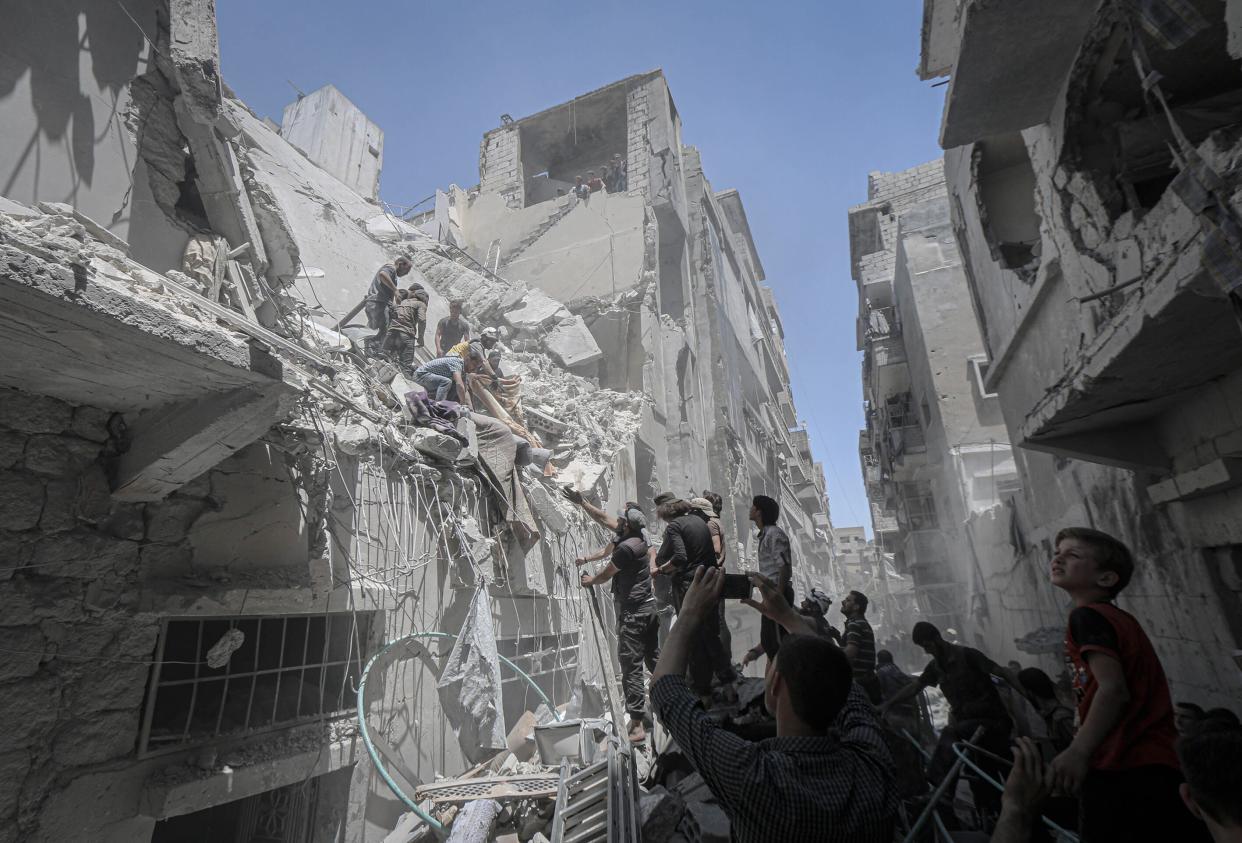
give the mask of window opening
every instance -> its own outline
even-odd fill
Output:
[[[1131,52],[1129,24],[1116,11],[1106,12],[1094,36],[1085,43],[1071,82],[1067,105],[1067,159],[1071,165],[1090,176],[1113,219],[1128,210],[1140,212],[1156,205],[1175,175],[1170,147],[1176,145],[1163,112],[1146,101]],[[1216,130],[1242,124],[1242,69],[1227,51],[1228,28],[1224,22],[1225,0],[1187,0],[1207,22],[1207,26],[1174,49],[1166,49],[1139,27],[1138,34],[1176,120],[1189,141],[1197,146]]]
[[[348,715],[364,655],[358,647],[366,648],[375,613],[345,613],[269,617],[183,618],[165,620],[159,640],[138,753],[147,754],[195,745],[218,738],[273,729],[323,717]],[[241,631],[245,640],[220,669],[208,666],[206,652],[230,630]]]

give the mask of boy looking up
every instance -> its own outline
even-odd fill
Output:
[[[1112,602],[1130,581],[1135,566],[1129,548],[1112,536],[1090,528],[1078,527],[1062,529],[1056,537],[1056,552],[1050,566],[1051,584],[1065,591],[1075,604],[1068,621],[1066,653],[1078,702],[1079,729],[1069,747],[1054,758],[1050,766],[1057,788],[1080,797],[1080,831],[1084,842],[1118,840],[1200,840],[1203,830],[1180,802],[1179,788],[1182,778],[1174,744],[1177,737],[1170,693],[1164,671],[1151,643],[1137,620]]]

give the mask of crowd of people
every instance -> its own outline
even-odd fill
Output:
[[[1066,618],[1065,657],[1073,709],[1048,673],[1010,661],[1003,667],[979,650],[947,639],[939,628],[923,620],[909,630],[910,640],[931,658],[917,677],[904,674],[886,649],[877,649],[865,594],[852,590],[841,599],[842,628],[829,622],[832,598],[816,586],[796,602],[791,542],[781,526],[778,501],[755,494],[748,516],[755,531],[756,567],[735,597],[761,614],[759,641],[742,657],[740,669],[765,658],[764,704],[775,721],[776,737],[753,742],[729,730],[707,710],[736,699],[737,677],[724,610],[727,553],[721,496],[709,491],[686,498],[667,492],[653,499],[659,531],[634,500],[612,515],[567,487],[565,495],[613,535],[604,547],[576,563],[608,562],[580,579],[585,588],[610,583],[616,610],[618,649],[630,741],[643,745],[657,719],[697,770],[730,818],[735,840],[887,841],[918,806],[949,828],[955,827],[954,782],[968,768],[974,815],[998,843],[1035,840],[1045,822],[1076,831],[1082,841],[1242,841],[1242,729],[1234,712],[1173,701],[1161,663],[1139,620],[1115,604],[1134,573],[1134,558],[1123,542],[1095,529],[1072,527],[1060,531],[1049,567],[1049,580],[1074,606]],[[473,405],[469,375],[495,388],[502,376],[498,331],[485,327],[476,337],[458,299],[435,327],[432,358],[417,365],[416,351],[424,347],[429,297],[421,285],[398,286],[412,268],[408,258],[400,257],[376,271],[364,304],[370,329],[364,353],[395,362],[435,400]],[[923,692],[938,687],[950,707],[948,723],[932,738]],[[584,191],[625,189],[625,161],[617,155],[601,179],[577,180]],[[911,805],[909,750],[907,740],[931,748]]]
[[[751,594],[739,601],[761,613],[761,640],[743,656],[741,668],[765,657],[764,705],[775,720],[775,737],[754,741],[741,736],[708,712],[729,691],[738,673],[722,640],[725,548],[720,497],[709,492],[686,500],[667,492],[654,499],[663,534],[655,538],[640,503],[629,501],[614,517],[567,488],[566,495],[614,535],[610,543],[578,564],[608,559],[602,570],[580,576],[584,588],[611,582],[616,607],[618,648],[631,741],[646,742],[654,717],[690,761],[731,821],[734,839],[742,841],[889,841],[901,838],[914,816],[924,812],[949,829],[959,827],[954,805],[955,781],[967,769],[975,821],[998,843],[1041,840],[1054,825],[1087,841],[1242,841],[1242,728],[1233,712],[1172,702],[1163,668],[1139,621],[1114,602],[1133,576],[1134,558],[1121,541],[1091,528],[1068,528],[1059,533],[1048,576],[1074,605],[1066,620],[1066,663],[1076,712],[1048,673],[1012,661],[1003,667],[980,650],[949,640],[934,624],[919,621],[908,634],[931,659],[916,677],[902,672],[887,649],[877,650],[865,595],[853,590],[841,600],[842,629],[828,621],[832,598],[815,586],[795,604],[789,538],[780,527],[778,502],[756,494],[749,515],[755,527],[757,570],[747,574]],[[910,771],[895,768],[894,755],[931,734],[922,691],[939,687],[951,710],[920,772],[923,792],[912,796],[901,783]],[[662,626],[660,603],[671,601],[677,619],[669,631]]]
[[[606,163],[600,173],[594,170],[588,171],[585,177],[581,175],[575,176],[575,183],[572,189],[572,195],[579,199],[588,199],[591,194],[603,191],[610,193],[625,192],[628,188],[628,172],[626,160],[617,152],[610,161]]]

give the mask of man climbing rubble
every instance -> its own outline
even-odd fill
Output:
[[[384,349],[387,355],[406,369],[413,369],[416,349],[423,346],[428,304],[428,295],[421,285],[415,283],[407,290],[398,290],[395,312],[384,342]]]
[[[927,686],[938,686],[950,705],[950,722],[942,731],[927,770],[928,779],[937,784],[953,771],[956,758],[953,747],[958,741],[971,741],[977,730],[983,731],[974,741],[994,757],[1007,757],[1013,723],[992,680],[993,675],[1001,677],[1020,691],[1019,679],[978,650],[945,641],[938,628],[926,621],[919,621],[912,629],[912,641],[933,658],[917,679],[885,700],[880,707],[881,716],[906,700],[916,698]],[[999,810],[999,798],[991,786],[978,780],[971,780],[976,806],[984,810]],[[993,777],[1004,775],[992,759],[980,761],[981,766]],[[941,813],[947,823],[956,822],[946,804]]]
[[[369,286],[364,306],[369,328],[375,330],[376,334],[365,341],[365,353],[369,356],[375,356],[382,348],[391,318],[391,311],[398,288],[397,279],[408,274],[412,267],[411,261],[405,255],[397,258],[391,263],[383,265],[376,273]]]
[[[471,325],[463,316],[464,301],[460,299],[452,299],[449,305],[449,315],[441,319],[437,325],[435,339],[435,351],[438,357],[445,356],[451,348],[464,340],[469,340],[471,335]]]
[[[686,686],[683,674],[699,628],[715,626],[715,610],[723,585],[723,573],[710,565],[697,568],[681,605],[678,622],[667,640],[653,676],[651,695],[656,715],[700,775],[730,820],[734,841],[839,841],[889,843],[899,805],[891,759],[872,706],[852,679],[851,664],[839,648],[819,636],[785,600],[774,582],[755,574],[750,575],[763,601],[743,600],[788,632],[777,655],[768,665],[764,689],[764,705],[776,717],[777,737],[753,743],[728,731],[706,714]]]
[[[654,672],[658,656],[658,623],[647,552],[649,547],[644,539],[645,517],[638,508],[626,508],[619,521],[610,561],[603,569],[594,574],[581,574],[581,586],[588,588],[611,580],[617,620],[618,660],[621,668],[626,710],[631,718],[628,728],[629,741],[640,744],[646,740],[645,722],[648,718],[643,666]]]
[[[417,368],[414,373],[414,380],[426,390],[429,396],[435,400],[456,400],[473,410],[473,401],[470,393],[465,384],[464,375],[474,373],[479,368],[476,361],[456,356],[445,356],[428,361]]]

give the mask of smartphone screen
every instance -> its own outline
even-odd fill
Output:
[[[752,589],[752,585],[747,575],[743,574],[725,574],[722,595],[723,599],[742,599],[750,597]]]

